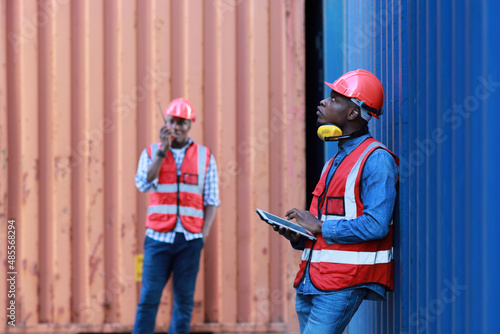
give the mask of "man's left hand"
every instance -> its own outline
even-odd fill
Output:
[[[308,211],[301,210],[294,208],[286,211],[285,217],[289,220],[295,219],[298,224],[307,230],[313,233],[321,233],[322,229],[322,221],[316,218],[313,214]]]

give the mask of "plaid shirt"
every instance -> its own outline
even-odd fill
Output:
[[[213,155],[211,154],[208,168],[206,174],[203,197],[204,199],[204,207],[209,205],[218,207],[220,204],[219,196],[218,177],[217,166]],[[158,179],[156,179],[151,182],[147,183],[147,171],[153,159],[148,156],[146,149],[144,149],[140,157],[137,172],[135,178],[136,187],[142,192],[147,192],[152,186],[156,187],[158,183]],[[173,231],[167,232],[159,232],[149,228],[146,231],[146,236],[158,241],[169,243],[173,243],[176,232],[184,233],[186,240],[192,240],[198,238],[202,238],[202,233],[192,233],[186,230],[182,225],[179,218]],[[186,150],[193,141],[189,139],[188,144],[179,149],[170,148],[177,166],[177,173],[180,174],[180,168],[185,155]]]

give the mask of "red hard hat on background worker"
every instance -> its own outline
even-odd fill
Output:
[[[170,103],[164,111],[165,115],[169,116],[178,117],[190,120],[194,122],[196,118],[193,107],[190,101],[184,98],[176,98],[170,102]]]

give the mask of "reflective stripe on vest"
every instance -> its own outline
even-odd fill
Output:
[[[159,182],[157,186],[152,188],[150,192],[150,203],[148,209],[147,226],[157,231],[166,232],[173,230],[179,217],[184,228],[190,232],[195,233],[201,232],[204,221],[203,195],[205,178],[210,156],[210,151],[204,146],[193,143],[186,149],[186,153],[180,169],[180,176],[178,173],[176,164],[171,151],[167,151],[167,156],[162,163],[158,178]],[[148,147],[148,154],[152,157],[156,156],[156,152],[160,149],[159,143],[155,143]]]
[[[177,212],[177,206],[175,205],[156,205],[154,206],[150,206],[148,209],[147,213],[149,214],[153,213],[170,214],[176,214]],[[180,206],[179,209],[179,214],[182,216],[188,216],[204,218],[204,212],[203,210],[199,210],[189,207]]]
[[[365,265],[385,263],[392,261],[393,257],[393,248],[389,250],[382,250],[374,252],[358,252],[352,251],[330,250],[326,249],[320,250],[313,250],[311,260],[312,263],[320,263],[318,262],[347,264],[360,265]],[[306,262],[311,254],[311,247],[303,250],[302,260]]]

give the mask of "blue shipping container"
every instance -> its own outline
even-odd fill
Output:
[[[400,157],[400,190],[395,229],[395,290],[388,294],[387,302],[364,302],[348,327],[347,333],[497,333],[500,326],[500,293],[496,285],[500,280],[500,221],[494,211],[500,197],[500,131],[496,128],[500,120],[497,104],[500,96],[500,36],[500,2],[493,0],[362,1],[323,0],[324,22],[324,60],[325,80],[332,82],[344,72],[360,68],[372,71],[381,79],[386,91],[385,114],[379,119],[370,121],[370,131]],[[327,160],[336,151],[336,144],[329,144],[325,151]]]

